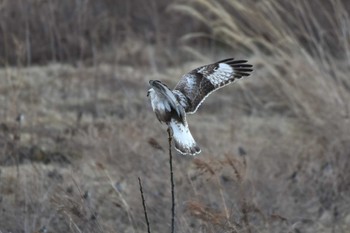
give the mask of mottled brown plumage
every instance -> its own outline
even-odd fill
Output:
[[[184,75],[174,89],[179,91],[187,97],[189,102],[185,109],[187,113],[195,113],[200,105],[209,94],[218,89],[244,76],[249,76],[252,69],[252,65],[248,64],[246,60],[235,60],[232,58],[228,59],[222,60],[215,63],[197,68],[188,73]],[[221,68],[224,70],[220,71],[220,64],[227,65],[232,68],[232,70]]]

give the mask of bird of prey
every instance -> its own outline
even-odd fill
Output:
[[[244,76],[249,76],[253,70],[251,64],[248,64],[246,60],[236,60],[233,58],[222,60],[211,64],[202,66],[191,71],[183,76],[173,90],[169,89],[168,86],[158,80],[150,80],[149,83],[151,87],[148,91],[147,95],[150,99],[153,111],[160,122],[166,123],[171,130],[173,138],[175,142],[175,147],[180,153],[190,155],[195,155],[201,152],[190,131],[188,125],[186,118],[186,114],[192,114],[196,112],[198,108],[208,95],[218,89],[223,87]]]

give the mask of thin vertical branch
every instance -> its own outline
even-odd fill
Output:
[[[172,216],[171,221],[172,219],[171,226],[171,233],[174,233],[175,223],[175,193],[174,188],[175,190],[174,181],[173,172],[172,155],[171,147],[172,137],[171,129],[169,127],[167,130],[168,134],[169,146],[169,156],[170,174],[171,186],[172,204]]]
[[[145,219],[147,227],[147,232],[150,233],[151,233],[150,226],[148,218],[147,210],[146,208],[145,201],[143,193],[142,185],[140,177],[138,177],[139,184],[140,190],[142,201],[144,211]]]

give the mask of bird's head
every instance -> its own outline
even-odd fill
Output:
[[[163,84],[161,81],[157,80],[150,80],[149,83],[151,87],[152,88],[148,91],[147,95],[148,97],[152,89],[157,93],[165,93],[170,89],[166,86],[168,85]]]

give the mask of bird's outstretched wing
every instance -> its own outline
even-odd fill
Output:
[[[248,64],[246,60],[234,60],[234,58],[230,58],[228,59],[222,60],[215,63],[203,66],[193,70],[190,72],[184,75],[174,89],[182,93],[186,98],[188,103],[185,107],[185,111],[188,113],[195,113],[200,105],[209,94],[218,89],[244,76],[249,76],[252,71],[252,65]]]

